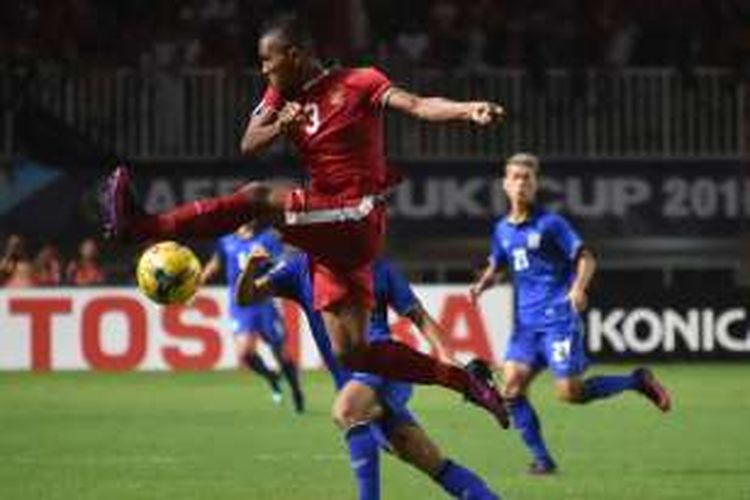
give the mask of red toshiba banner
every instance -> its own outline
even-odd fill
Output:
[[[227,293],[223,288],[206,288],[187,306],[162,307],[152,303],[136,290],[129,288],[56,288],[22,290],[0,289],[0,370],[100,370],[117,371],[140,370],[204,370],[236,367],[232,339],[226,315]],[[505,338],[509,332],[512,312],[512,296],[509,289],[499,288],[487,293],[478,309],[471,305],[466,294],[469,286],[419,286],[414,289],[428,311],[442,324],[447,333],[446,344],[462,359],[476,355],[499,362]],[[304,369],[320,368],[321,363],[305,319],[295,304],[283,301],[278,304],[283,312],[289,349]],[[400,340],[426,351],[430,348],[407,320],[393,316],[393,331]]]

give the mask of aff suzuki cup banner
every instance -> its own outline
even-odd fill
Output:
[[[203,290],[189,305],[164,307],[154,304],[133,288],[67,288],[24,290],[0,289],[0,370],[27,370],[38,371],[61,370],[205,370],[236,367],[232,335],[226,315],[227,290],[218,287]],[[468,286],[416,286],[415,291],[425,307],[445,329],[447,346],[455,352],[457,358],[464,361],[474,356],[496,361],[500,359],[512,318],[512,298],[510,289],[503,287],[487,292],[478,308],[472,305],[467,297]],[[321,361],[301,310],[291,302],[281,300],[278,304],[286,328],[288,348],[304,369],[321,368]],[[408,320],[392,316],[392,325],[396,338],[428,353],[429,346]]]
[[[734,239],[750,229],[750,177],[745,162],[724,160],[549,160],[543,160],[539,194],[543,205],[570,217],[587,239],[658,238],[701,238]],[[405,173],[405,179],[389,197],[390,216],[389,226],[393,233],[426,238],[486,237],[491,229],[492,221],[507,209],[501,182],[502,165],[500,157],[496,162],[470,161],[395,162]],[[98,231],[97,192],[107,171],[71,169],[19,159],[10,163],[6,172],[0,171],[0,226],[7,232],[33,232],[35,238],[71,245]],[[178,164],[160,161],[134,167],[136,192],[146,211],[159,212],[197,199],[230,193],[251,179],[296,178],[303,172],[290,161],[278,161],[273,165],[253,160],[238,162],[194,162]]]

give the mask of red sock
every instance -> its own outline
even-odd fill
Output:
[[[238,192],[225,196],[200,200],[177,207],[167,212],[159,214],[149,214],[135,219],[129,229],[133,237],[140,239],[186,237],[217,237],[235,231],[239,226],[253,218],[258,205],[251,201],[245,193]]]
[[[440,362],[401,343],[393,341],[389,342],[378,342],[371,344],[365,349],[344,358],[343,363],[346,368],[353,371],[358,371],[376,374],[390,379],[419,384],[437,384],[463,394],[467,393],[470,381],[468,373],[458,367]]]

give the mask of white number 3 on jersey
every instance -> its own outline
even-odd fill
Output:
[[[318,130],[320,126],[320,113],[318,105],[315,103],[306,103],[303,108],[303,111],[307,117],[307,121],[304,128],[305,132],[309,135],[315,134]]]

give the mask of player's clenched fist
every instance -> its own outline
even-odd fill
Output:
[[[505,112],[503,107],[497,104],[489,102],[469,102],[471,121],[479,125],[487,125],[500,122],[505,118]]]
[[[291,125],[304,122],[306,118],[302,105],[294,101],[290,101],[285,103],[278,113],[278,123],[283,132],[284,131],[288,130]]]

